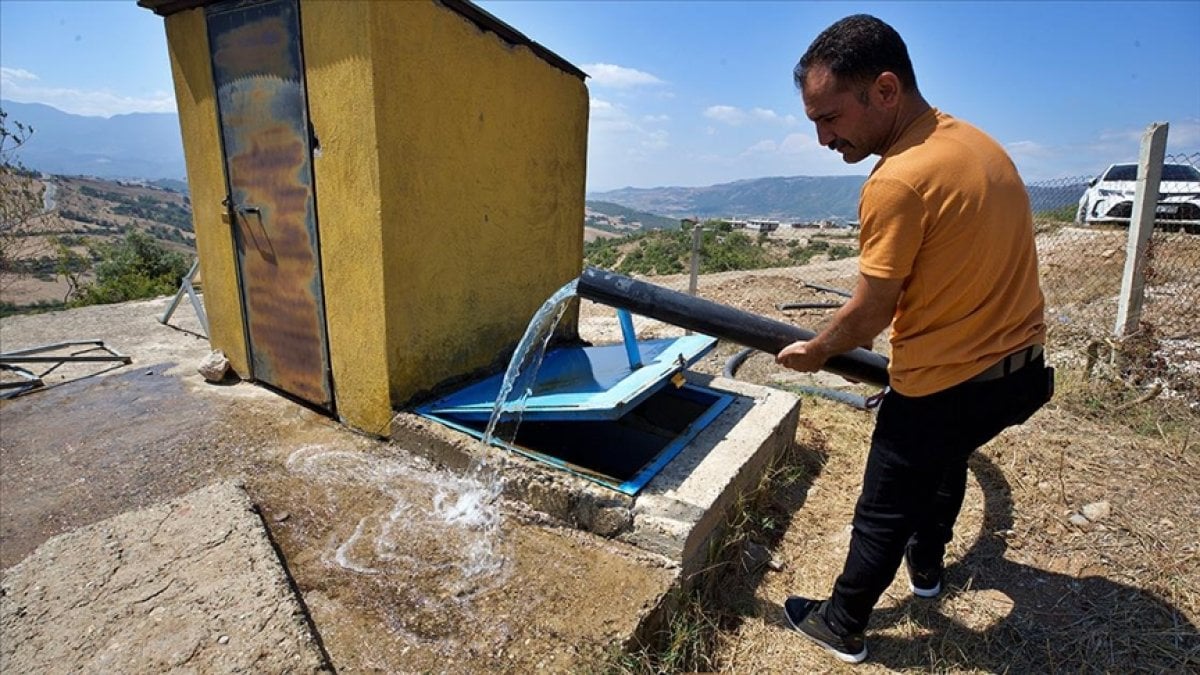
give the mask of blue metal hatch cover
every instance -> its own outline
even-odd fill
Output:
[[[616,420],[668,383],[671,377],[707,354],[717,344],[717,339],[701,335],[636,342],[643,366],[632,369],[626,347],[622,344],[595,346],[564,346],[547,351],[537,375],[531,394],[526,400],[521,418],[528,421]],[[420,414],[454,417],[463,420],[486,421],[491,415],[504,377],[501,372],[418,408]],[[510,402],[519,399],[520,392],[510,394]]]

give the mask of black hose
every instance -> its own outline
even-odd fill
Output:
[[[838,402],[845,403],[861,410],[870,410],[867,397],[831,388],[801,385],[801,386],[788,387],[789,390],[823,397]],[[751,348],[745,348],[731,356],[726,362],[722,372],[722,376],[729,379],[736,379],[736,374],[747,358],[758,350]]]
[[[852,293],[844,290],[820,285],[804,282],[805,287],[840,295],[848,298],[852,297]]]
[[[789,389],[802,393],[806,393],[819,396],[850,405],[861,410],[869,410],[870,408],[866,397],[856,394],[835,389],[811,386],[796,386]]]
[[[776,308],[781,311],[797,309],[834,309],[842,307],[844,303],[798,302],[788,303],[777,304]]]
[[[692,296],[596,268],[590,267],[584,269],[578,281],[577,291],[579,296],[603,304],[626,309],[634,313],[750,347],[775,355],[794,342],[811,340],[816,334],[811,331],[705,299]],[[823,369],[852,380],[884,386],[888,385],[887,358],[861,347],[829,358]]]
[[[736,375],[737,371],[748,357],[758,350],[751,348],[746,348],[741,350],[729,358],[726,362],[722,372],[723,377],[731,379],[736,379]]]

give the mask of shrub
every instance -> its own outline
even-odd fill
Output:
[[[75,299],[69,304],[76,306],[95,304],[105,304],[169,294],[175,292],[182,277],[188,272],[188,262],[182,254],[168,250],[147,235],[137,232],[131,232],[118,244],[103,244],[99,249],[100,259],[96,266],[96,282],[81,287]]]

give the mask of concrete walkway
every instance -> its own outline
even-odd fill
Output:
[[[254,507],[242,488],[232,483],[221,483],[154,507],[124,514],[52,538],[5,574],[0,597],[0,671],[7,673],[269,672],[292,673],[328,670],[329,666]]]

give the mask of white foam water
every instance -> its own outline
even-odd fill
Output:
[[[348,487],[358,496],[357,504],[379,501],[381,506],[359,519],[350,532],[347,524],[336,528],[324,558],[327,563],[358,574],[400,573],[408,577],[427,575],[440,590],[436,595],[460,598],[498,585],[507,572],[506,560],[500,548],[500,514],[489,505],[495,498],[495,489],[470,476],[461,477],[420,465],[420,460],[404,461],[312,445],[295,449],[285,464],[291,472],[311,477],[332,492]],[[457,576],[447,573],[457,569]]]

